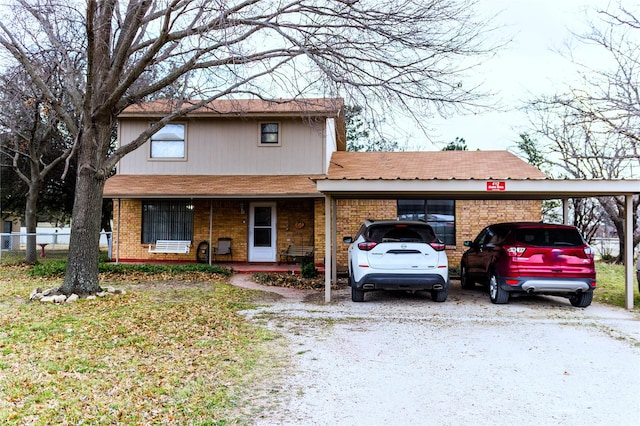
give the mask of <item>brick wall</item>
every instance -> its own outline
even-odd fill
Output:
[[[148,244],[141,244],[142,208],[142,200],[114,200],[114,237],[119,239],[118,258],[123,260],[186,261],[195,261],[198,244],[203,241],[209,242],[211,236],[210,251],[214,248],[218,238],[232,238],[232,257],[225,256],[220,260],[247,262],[248,255],[249,202],[240,200],[195,200],[194,205],[194,224],[193,245],[190,254],[152,254],[148,252]],[[277,202],[277,256],[290,245],[314,245],[314,199],[296,199],[294,200],[281,200]],[[120,209],[120,218],[118,221],[118,209]],[[122,229],[118,232],[119,224]]]
[[[125,260],[150,260],[195,261],[198,242],[209,241],[209,222],[211,216],[212,250],[218,238],[223,237],[232,238],[232,259],[223,258],[227,260],[246,262],[248,258],[248,238],[249,202],[239,200],[197,200],[194,204],[194,243],[190,254],[185,255],[148,253],[148,245],[141,242],[142,201],[136,200],[114,200],[114,237],[120,239],[120,245],[113,248],[118,251],[118,258]],[[465,249],[462,242],[473,239],[486,225],[496,222],[529,220],[541,221],[541,202],[534,200],[458,200],[456,204],[456,245],[446,247],[450,266],[457,266]],[[314,263],[324,264],[325,220],[324,198],[307,199],[281,200],[277,202],[277,253],[284,251],[290,245],[315,245]],[[337,199],[336,204],[337,227],[336,244],[338,271],[346,269],[348,245],[342,242],[344,236],[354,236],[365,219],[395,219],[397,215],[396,200],[354,200]],[[122,229],[118,230],[118,210]]]
[[[351,200],[339,199],[336,202],[336,211],[337,223],[336,227],[337,237],[337,264],[339,272],[347,267],[347,258],[348,244],[343,243],[343,237],[348,236],[354,237],[363,222],[368,219],[378,220],[385,219],[395,219],[397,215],[397,202],[394,200],[375,200],[353,199]]]
[[[541,221],[541,201],[533,200],[457,200],[456,205],[456,245],[446,247],[450,266],[457,266],[465,249],[463,244],[465,240],[471,240],[486,226],[491,223],[510,221]],[[343,236],[354,236],[365,219],[395,219],[397,215],[397,200],[341,200],[337,201],[337,263],[339,272],[346,269],[348,244],[341,243]]]

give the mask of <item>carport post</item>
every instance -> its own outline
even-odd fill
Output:
[[[625,305],[626,309],[632,310],[634,306],[633,275],[633,268],[634,264],[633,259],[633,235],[634,231],[633,226],[633,194],[626,194],[625,221],[625,257],[624,261],[625,269]]]
[[[568,198],[562,198],[563,221],[564,224],[570,224],[569,215],[569,207]]]
[[[329,195],[325,193],[325,302],[330,302],[331,298],[331,280],[333,276],[333,263],[332,259],[333,255],[333,245],[331,240],[333,234],[333,223],[334,219],[333,215],[334,205],[333,207],[334,199]]]

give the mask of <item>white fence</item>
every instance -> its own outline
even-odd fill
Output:
[[[54,229],[48,228],[46,232],[27,233],[23,232],[17,233],[0,233],[0,262],[3,254],[20,254],[26,251],[27,238],[31,236],[35,236],[37,248],[40,256],[45,257],[47,252],[55,250],[60,251],[68,250],[70,238],[70,232],[58,232]],[[112,232],[101,232],[99,243],[101,250],[106,250],[109,258],[112,258]]]
[[[619,253],[619,238],[593,238],[589,244],[594,251],[596,258],[606,257],[611,256],[616,257]]]

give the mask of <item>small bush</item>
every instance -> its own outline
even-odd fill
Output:
[[[39,277],[48,278],[64,276],[66,269],[67,264],[66,260],[53,260],[46,263],[39,263],[35,264],[29,273],[30,276],[35,277]]]
[[[301,276],[304,278],[316,278],[318,275],[318,271],[313,264],[314,263],[306,263],[301,266]]]
[[[148,275],[156,275],[166,273],[172,273],[207,272],[213,274],[219,274],[225,276],[229,276],[233,273],[231,269],[222,267],[217,265],[195,264],[174,265],[152,264],[125,264],[99,263],[99,273],[119,274],[142,273]],[[57,260],[42,264],[34,265],[29,274],[34,277],[45,277],[47,278],[64,276],[66,269],[66,260]]]

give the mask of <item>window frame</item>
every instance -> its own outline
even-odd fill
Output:
[[[397,218],[407,220],[421,220],[430,225],[436,234],[443,242],[447,246],[455,247],[457,245],[456,236],[457,225],[456,208],[456,200],[446,199],[397,199]],[[429,215],[440,214],[442,212],[434,213],[435,207],[434,203],[440,203],[442,206],[442,202],[452,203],[451,205],[452,221],[448,219],[436,220],[429,220]],[[437,224],[446,224],[450,222],[453,222],[453,234],[443,234],[437,231]],[[407,203],[401,209],[401,203]],[[446,235],[451,235],[447,239]],[[431,209],[429,204],[432,204]]]
[[[193,241],[194,231],[195,206],[192,200],[182,199],[143,199],[141,202],[141,230],[140,239],[142,244],[152,244],[159,240],[189,240]],[[154,214],[149,211],[148,206],[155,205],[158,209]],[[148,223],[151,221],[156,223]],[[150,225],[153,229],[149,229]]]
[[[156,161],[187,161],[187,154],[188,150],[187,135],[188,127],[186,122],[172,122],[164,126],[157,132],[149,138],[150,145],[149,146],[148,156],[149,160]],[[175,156],[154,156],[154,144],[161,143],[164,142],[182,142],[183,151],[183,155],[181,157]],[[154,139],[168,126],[182,126],[182,139],[170,140]]]
[[[265,147],[274,147],[282,145],[282,125],[280,121],[262,121],[258,123],[258,146]],[[275,134],[277,135],[277,142],[263,142],[263,135],[268,134]],[[265,132],[263,128],[268,125],[277,125],[277,132]]]

